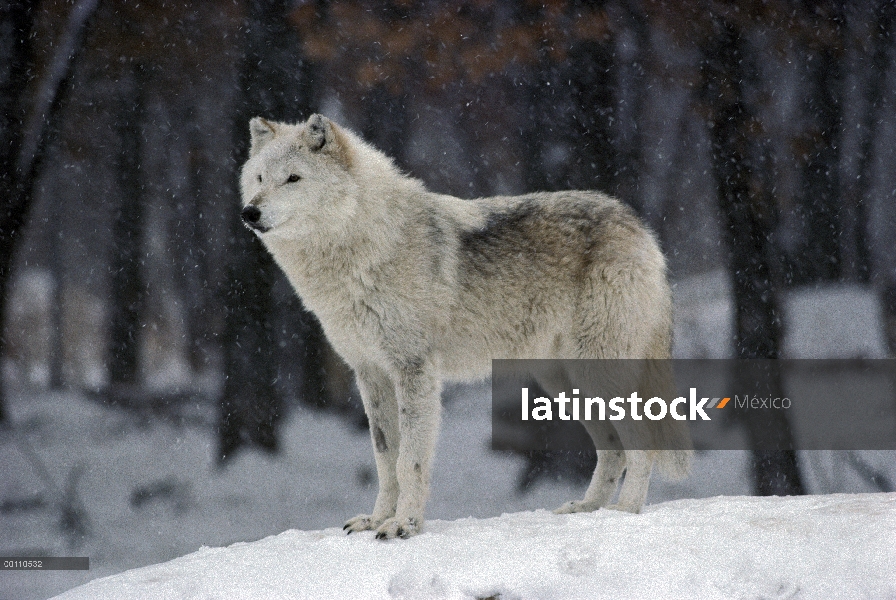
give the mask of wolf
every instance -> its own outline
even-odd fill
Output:
[[[250,152],[241,172],[242,221],[258,235],[305,304],[318,318],[329,341],[354,372],[369,424],[380,486],[372,512],[349,519],[343,528],[349,533],[374,529],[379,539],[413,536],[421,530],[440,418],[440,392],[443,381],[487,378],[493,358],[670,358],[671,298],[663,255],[653,235],[624,204],[598,192],[573,191],[466,200],[427,191],[421,182],[399,171],[391,159],[347,129],[316,113],[303,123],[290,124],[255,118],[250,121]],[[624,469],[625,476],[615,508],[639,513],[645,499],[653,465],[672,476],[683,476],[688,470],[689,452],[625,449],[623,440],[598,453],[598,463],[583,499],[562,505],[556,513],[592,511],[610,504]],[[550,394],[569,389],[569,376],[556,372],[537,381]],[[585,424],[594,441],[614,440],[612,428],[604,423]]]

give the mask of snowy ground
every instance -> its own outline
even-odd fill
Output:
[[[430,522],[424,533],[410,540],[376,541],[371,531],[347,537],[337,528],[311,532],[291,531],[253,543],[205,549],[172,561],[98,580],[59,596],[60,600],[104,600],[192,598],[295,599],[348,598],[555,599],[642,598],[663,599],[794,598],[843,599],[896,597],[896,493],[775,498],[725,497],[662,503],[637,516],[613,511],[559,516],[542,510],[504,515],[496,518]]]
[[[295,411],[284,433],[285,452],[275,459],[255,452],[244,453],[224,471],[216,471],[212,461],[214,438],[206,429],[176,427],[155,421],[136,426],[132,415],[102,407],[71,394],[18,395],[10,406],[17,429],[1,435],[0,499],[9,510],[0,513],[0,555],[90,556],[91,571],[0,572],[0,598],[46,598],[93,579],[172,559],[201,549],[257,540],[289,530],[317,530],[341,525],[347,517],[370,510],[375,496],[375,475],[369,433],[353,429],[338,417],[307,410]],[[427,511],[430,532],[459,537],[475,526],[471,520],[453,525],[443,520],[496,517],[504,513],[552,508],[583,493],[583,485],[568,482],[540,483],[524,495],[515,490],[523,460],[515,456],[497,454],[488,449],[490,427],[487,388],[469,388],[446,408],[433,479],[433,492]],[[745,452],[698,453],[693,475],[682,482],[653,481],[649,503],[678,499],[750,494],[750,485]],[[873,491],[853,470],[815,453],[804,464],[812,491]],[[58,491],[45,481],[47,477],[59,488],[77,465],[84,466],[73,504],[85,514],[86,535],[64,534],[59,527]],[[864,458],[896,480],[894,453],[864,453]],[[512,523],[535,519],[520,531],[534,532],[532,524],[555,518],[550,528],[566,527],[564,518],[542,513],[510,517]],[[286,540],[326,538],[336,545],[336,530],[324,533],[288,534]],[[637,528],[639,522],[613,513],[593,518],[609,520],[624,528]],[[688,503],[663,507],[663,515],[678,506],[698,515],[705,509]],[[43,480],[26,454],[36,455],[47,470]],[[492,521],[498,534],[509,524]],[[847,538],[842,544],[859,543],[861,538]],[[753,500],[743,499],[737,505],[750,506]],[[857,520],[868,519],[866,513],[858,512]],[[726,526],[711,529],[723,535]],[[772,512],[765,519],[781,519]]]

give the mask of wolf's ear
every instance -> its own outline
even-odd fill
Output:
[[[347,169],[353,167],[353,152],[351,142],[347,135],[341,128],[325,117],[319,114],[313,114],[308,120],[302,133],[304,141],[312,152],[323,152],[333,157]]]
[[[326,118],[319,114],[313,114],[307,121],[304,132],[305,141],[311,151],[319,151],[329,144],[333,144],[335,136],[333,124]]]
[[[260,117],[256,117],[250,120],[250,157],[258,153],[262,147],[274,138],[277,132],[275,124]]]

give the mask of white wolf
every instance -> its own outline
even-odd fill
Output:
[[[242,169],[243,221],[259,235],[306,305],[318,317],[330,342],[354,371],[369,421],[379,480],[379,491],[372,514],[352,518],[344,525],[348,532],[376,529],[378,538],[409,537],[421,529],[440,419],[440,392],[443,379],[469,380],[488,376],[491,358],[670,358],[671,302],[664,258],[655,240],[627,207],[608,197],[594,192],[566,192],[467,200],[428,192],[420,182],[399,172],[390,159],[351,132],[316,114],[296,125],[252,119],[250,157]],[[616,508],[638,513],[644,503],[653,463],[672,476],[682,476],[688,470],[689,452],[626,450],[620,444],[614,450],[598,452],[598,464],[583,500],[562,505],[556,512],[591,511],[610,503],[623,469],[627,469]],[[550,394],[571,388],[563,375],[538,381]],[[593,439],[615,439],[609,424],[586,423]]]

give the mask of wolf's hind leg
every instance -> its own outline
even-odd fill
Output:
[[[627,453],[623,452],[623,447],[615,430],[611,425],[598,421],[582,422],[597,447],[597,464],[590,483],[582,500],[568,502],[555,510],[555,514],[562,514],[578,512],[590,512],[608,505],[616,490],[623,470],[626,465]]]
[[[345,523],[344,528],[348,533],[376,529],[384,522],[395,515],[399,492],[399,487],[396,469],[400,444],[398,421],[398,408],[394,386],[388,376],[378,369],[357,369],[357,381],[369,422],[377,470],[379,489],[373,512],[369,515],[363,514],[350,519]]]
[[[622,443],[612,425],[606,422],[591,420],[582,422],[597,449],[598,460],[589,486],[582,500],[567,502],[553,511],[557,514],[564,514],[578,512],[590,512],[607,505],[614,495],[622,471],[625,466],[625,456]],[[551,396],[557,396],[561,391],[574,389],[568,370],[558,367],[541,370],[534,374],[541,387]]]

